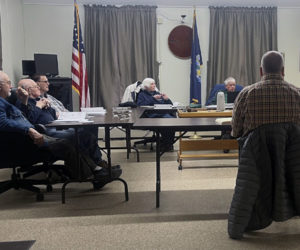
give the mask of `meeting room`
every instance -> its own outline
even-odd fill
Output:
[[[300,3],[296,0],[244,0],[187,0],[183,1],[175,0],[0,0],[0,208],[1,212],[0,249],[178,249],[298,249],[300,232],[300,111]]]

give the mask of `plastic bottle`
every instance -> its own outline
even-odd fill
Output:
[[[224,92],[220,92],[222,91],[218,92],[217,97],[217,111],[224,111],[225,109],[225,99]]]

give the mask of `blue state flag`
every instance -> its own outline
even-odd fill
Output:
[[[193,26],[193,35],[192,44],[191,59],[191,63],[190,84],[190,103],[194,102],[195,103],[201,104],[201,72],[200,67],[203,64],[202,59],[201,51],[199,41],[197,28],[196,17],[196,12],[194,9]]]

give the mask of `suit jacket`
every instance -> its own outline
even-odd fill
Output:
[[[231,238],[240,239],[245,231],[258,230],[266,227],[274,221],[283,221],[300,214],[300,149],[300,126],[292,123],[280,123],[278,124],[270,124],[259,127],[248,134],[249,136],[239,139],[240,148],[239,165],[235,189],[229,213],[228,224],[228,233]]]
[[[157,91],[149,92],[145,90],[141,90],[138,95],[137,98],[137,105],[140,106],[152,106],[155,104],[172,104],[172,102],[170,99],[166,100],[162,99],[159,100],[153,97],[154,95],[161,94]]]
[[[33,124],[47,124],[55,120],[56,120],[56,111],[52,108],[51,107],[40,109],[40,108],[36,106],[36,100],[32,98],[28,98],[28,104],[26,105],[22,104],[18,99],[16,104],[25,115],[29,121]]]
[[[34,128],[34,126],[23,116],[21,111],[18,108],[11,104],[7,102],[4,98],[0,97],[0,131],[3,132],[18,132],[23,134],[27,134],[29,129],[30,128]]]
[[[225,92],[228,90],[225,88],[225,84],[224,83],[222,84],[216,84],[213,89],[212,89],[205,105],[211,105],[216,104],[216,97],[218,92],[223,91],[221,92]],[[236,84],[236,88],[235,91],[241,91],[243,88],[243,86]]]

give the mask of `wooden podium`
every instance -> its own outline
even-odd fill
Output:
[[[182,170],[182,163],[183,159],[192,158],[206,158],[210,159],[221,158],[225,158],[229,159],[238,157],[238,153],[228,153],[230,152],[224,153],[228,150],[238,150],[238,144],[236,139],[216,139],[214,138],[209,140],[206,138],[193,139],[185,138],[181,138],[179,141],[179,148],[177,161],[179,162],[178,170]],[[184,112],[178,109],[178,117],[183,118],[204,118],[211,117],[219,118],[232,117],[232,110],[227,110],[220,112],[221,111],[212,110],[194,109],[190,112]],[[183,152],[192,151],[210,151],[213,150],[219,150],[223,152],[217,153],[210,153],[188,154]]]

